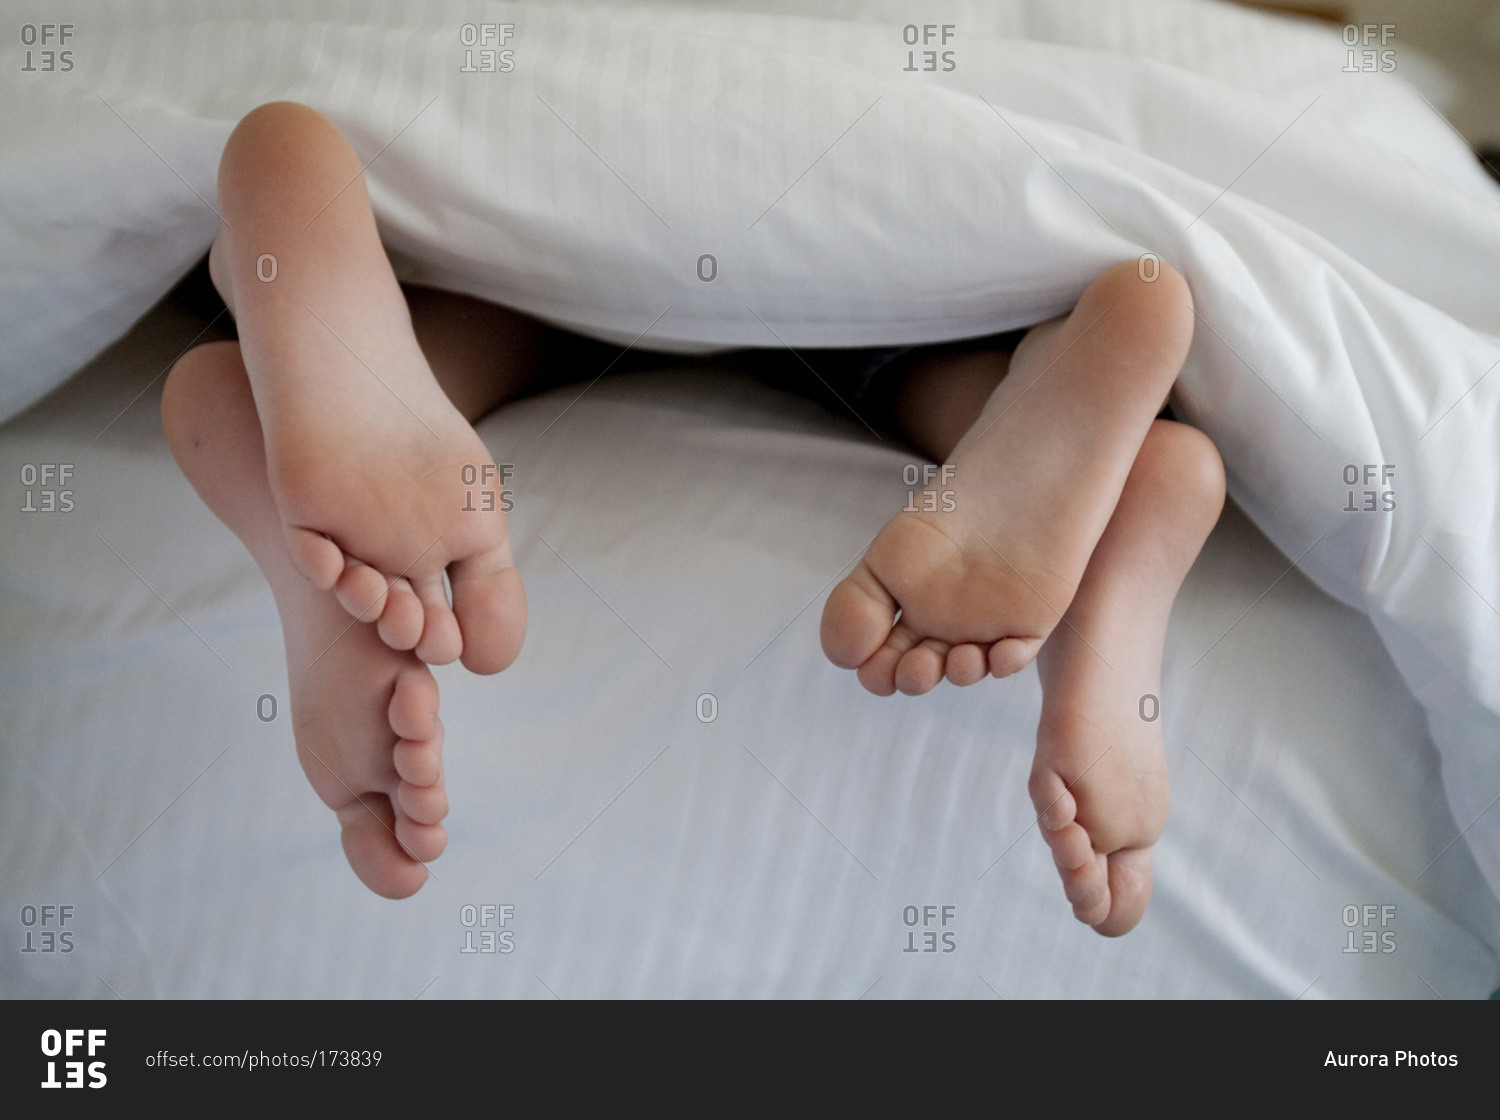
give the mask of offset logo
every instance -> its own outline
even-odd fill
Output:
[[[73,49],[58,49],[75,37],[75,24],[33,24],[27,23],[20,27],[20,41],[25,47],[20,72],[68,72],[74,69]]]
[[[69,904],[26,904],[21,907],[20,918],[24,933],[24,941],[20,949],[22,953],[69,953],[75,950],[75,931],[66,928],[74,918],[75,905]]]
[[[1343,29],[1343,41],[1347,48],[1347,61],[1343,69],[1344,73],[1367,72],[1389,72],[1397,69],[1396,50],[1386,48],[1386,44],[1396,36],[1396,24],[1382,24],[1346,25]]]
[[[475,489],[465,489],[465,503],[461,508],[461,512],[511,512],[514,508],[514,491],[505,487],[514,473],[514,464],[497,465],[490,463],[480,464],[464,464],[461,470],[461,478],[464,488],[479,486],[479,503],[475,504]]]
[[[106,1044],[106,1029],[68,1029],[61,1031],[49,1029],[42,1032],[40,1040],[41,1052],[46,1059],[46,1079],[41,1082],[41,1088],[102,1088],[108,1083],[103,1059],[85,1063],[84,1058],[95,1058]],[[58,1080],[59,1066],[64,1080]],[[60,1057],[68,1060],[58,1061]]]
[[[464,944],[458,951],[463,954],[508,954],[515,951],[514,930],[506,928],[515,915],[515,905],[509,904],[483,903],[479,905],[466,904],[461,907],[460,920],[464,930]],[[478,944],[474,943],[476,931],[478,935]]]
[[[24,498],[20,508],[20,512],[71,512],[74,507],[73,490],[67,487],[74,471],[74,464],[28,463],[22,466],[20,476],[23,487]]]
[[[1390,512],[1396,508],[1395,495],[1392,482],[1396,469],[1395,464],[1381,463],[1347,464],[1343,469],[1343,479],[1345,486],[1349,487],[1347,499],[1343,512]],[[1364,489],[1356,491],[1362,480]]]
[[[956,508],[956,491],[949,488],[938,489],[933,484],[936,479],[943,488],[952,483],[956,470],[952,464],[937,465],[928,463],[920,464],[908,463],[903,466],[903,483],[908,486],[908,501],[901,512],[953,512]],[[920,491],[913,489],[920,484],[926,488]]]
[[[907,942],[901,951],[905,953],[951,953],[957,950],[956,930],[947,929],[949,924],[956,921],[956,906],[951,904],[937,905],[928,904],[923,906],[909,905],[902,909],[902,922],[907,928]],[[918,925],[921,929],[920,936],[917,929]]]
[[[510,73],[515,68],[514,49],[504,46],[515,36],[515,25],[508,23],[464,23],[460,29],[460,40],[465,48],[463,65],[459,68],[462,73]]]
[[[1341,913],[1346,930],[1346,942],[1342,953],[1393,953],[1397,950],[1396,931],[1391,927],[1397,911],[1396,904],[1382,904],[1346,905]]]
[[[908,24],[902,30],[903,42],[909,47],[921,46],[930,47],[933,42],[945,48],[950,40],[956,37],[956,24],[926,24],[922,25]],[[956,69],[955,50],[925,49],[921,51],[907,50],[907,63],[902,72],[931,71],[951,72]]]

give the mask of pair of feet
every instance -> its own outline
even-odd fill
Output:
[[[525,602],[498,507],[482,513],[466,496],[493,461],[468,422],[493,402],[474,380],[506,380],[507,371],[480,370],[460,353],[473,329],[421,344],[383,252],[354,154],[330,123],[304,107],[280,103],[250,113],[227,144],[218,184],[226,225],[210,259],[216,283],[238,321],[242,341],[195,348],[174,367],[163,398],[164,429],[178,462],[207,505],[242,539],[271,584],[285,634],[298,755],[314,789],[340,818],[346,855],[361,880],[387,898],[414,894],[446,842],[437,685],[427,666],[459,659],[476,672],[499,672],[516,657],[525,631]],[[824,651],[876,693],[928,691],[944,678],[962,686],[1039,661],[1045,697],[1030,791],[1076,916],[1103,933],[1123,933],[1137,923],[1151,894],[1150,849],[1166,820],[1167,784],[1159,721],[1142,720],[1142,695],[1157,695],[1166,623],[1175,593],[1223,504],[1223,473],[1211,444],[1192,428],[1154,419],[1185,357],[1193,320],[1186,286],[1170,269],[1146,284],[1132,264],[1105,272],[1068,317],[1032,329],[1011,359],[982,353],[928,363],[907,384],[915,438],[953,466],[950,512],[897,514],[829,599],[823,618]]]
[[[241,340],[196,347],[178,361],[167,380],[162,407],[167,440],[183,472],[212,511],[241,539],[265,575],[275,597],[285,637],[293,727],[299,758],[312,787],[339,818],[346,855],[360,879],[382,896],[400,898],[417,892],[446,843],[438,687],[428,666],[460,660],[477,673],[498,673],[517,657],[526,627],[526,599],[511,555],[501,503],[471,500],[486,485],[499,489],[496,464],[453,399],[483,413],[493,404],[475,385],[439,385],[377,235],[357,156],[329,121],[301,105],[277,103],[253,111],[235,128],[221,160],[218,192],[225,225],[210,254],[210,273],[237,323]],[[477,382],[494,353],[486,325],[466,330],[457,322],[450,338],[427,344],[446,366]],[[468,306],[442,312],[462,319]]]
[[[1169,786],[1159,715],[1162,661],[1168,620],[1178,589],[1217,519],[1226,496],[1222,462],[1201,431],[1156,417],[1185,359],[1193,324],[1191,297],[1181,276],[1167,268],[1146,281],[1134,261],[1109,269],[1087,289],[1071,315],[1031,329],[1011,358],[987,353],[944,357],[915,370],[902,396],[905,408],[928,406],[905,424],[946,465],[936,484],[883,527],[851,575],[833,590],[822,614],[824,652],[876,695],[927,693],[944,680],[966,687],[988,676],[1005,677],[1037,661],[1044,701],[1028,789],[1075,917],[1107,936],[1123,935],[1141,921],[1152,890],[1152,849],[1166,822]]]

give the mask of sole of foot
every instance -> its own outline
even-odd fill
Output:
[[[1068,614],[1041,650],[1038,660],[1044,701],[1029,789],[1042,835],[1051,850],[1075,917],[1104,935],[1117,936],[1135,927],[1146,911],[1153,885],[1152,849],[1166,824],[1169,786],[1161,723],[1161,669],[1169,616],[1179,587],[1217,519],[1225,498],[1222,463],[1207,436],[1185,425],[1159,420],[1148,433],[1113,516],[1091,559]]]
[[[474,672],[495,673],[513,662],[525,634],[526,602],[510,549],[503,509],[473,497],[499,475],[490,453],[438,384],[412,329],[410,314],[379,237],[356,153],[328,120],[304,106],[283,102],[257,108],[241,121],[226,144],[219,170],[219,195],[226,223],[210,255],[210,271],[237,323],[264,441],[268,478],[292,565],[319,590],[332,590],[351,617],[377,622],[382,640],[433,665],[460,659]]]
[[[1107,526],[1138,451],[1185,359],[1193,323],[1191,295],[1178,273],[1164,267],[1151,283],[1142,280],[1135,262],[1112,268],[1090,286],[1071,315],[1033,329],[1023,340],[982,410],[949,456],[951,470],[941,512],[901,511],[881,530],[853,572],[829,596],[822,619],[823,650],[835,665],[857,670],[862,685],[878,695],[926,693],[944,679],[960,685],[1012,674],[1030,663],[1069,606],[1095,546]],[[977,353],[966,360],[995,362],[999,379],[1000,359]]]
[[[363,883],[385,898],[404,898],[418,891],[429,876],[424,864],[440,856],[447,842],[442,822],[449,810],[441,762],[443,732],[438,716],[438,688],[429,668],[411,653],[386,646],[371,625],[350,618],[330,594],[311,585],[292,565],[278,509],[269,485],[261,431],[250,386],[236,343],[216,343],[190,350],[174,367],[163,395],[163,419],[168,442],[182,470],[207,505],[244,543],[271,586],[283,627],[294,733],[299,760],[316,793],[338,816],[347,860]]]

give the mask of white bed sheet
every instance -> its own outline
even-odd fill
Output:
[[[874,699],[821,657],[816,628],[823,593],[905,496],[902,453],[810,404],[728,376],[679,372],[602,380],[569,407],[578,386],[510,406],[480,425],[498,460],[517,465],[513,530],[533,616],[521,660],[497,679],[442,669],[452,843],[421,893],[397,904],[371,896],[344,865],[334,819],[308,788],[292,752],[279,628],[270,596],[249,558],[178,474],[158,428],[159,376],[203,324],[165,307],[60,392],[0,429],[0,773],[0,897],[12,950],[0,956],[0,991],[11,997],[815,996],[820,997],[1484,997],[1500,983],[1497,909],[1448,809],[1424,718],[1367,619],[1317,590],[1231,508],[1188,578],[1171,620],[1162,703],[1174,803],[1157,855],[1157,894],[1144,924],[1123,940],[1105,941],[1072,920],[1024,792],[1040,698],[1035,673],[920,698]],[[73,464],[71,512],[22,512],[21,469],[44,462]],[[72,953],[24,953],[24,907],[71,904]],[[907,907],[947,906],[953,953],[908,953]],[[696,717],[702,693],[718,700],[711,724]],[[502,929],[481,906],[513,907]]]

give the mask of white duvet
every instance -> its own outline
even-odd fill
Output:
[[[299,99],[330,115],[360,150],[384,236],[406,277],[479,294],[588,333],[659,349],[867,345],[958,338],[1035,322],[1066,310],[1091,278],[1112,263],[1150,253],[1182,270],[1193,288],[1200,322],[1175,403],[1223,452],[1234,497],[1269,538],[1323,589],[1368,615],[1428,717],[1455,820],[1491,885],[1500,893],[1500,473],[1500,283],[1500,194],[1442,119],[1395,75],[1359,71],[1367,56],[1331,32],[1199,3],[953,3],[912,27],[910,3],[687,4],[238,4],[206,17],[191,2],[91,6],[69,31],[69,71],[6,70],[0,168],[0,418],[23,409],[124,331],[202,254],[216,231],[214,172],[225,136],[246,110],[273,98]]]

